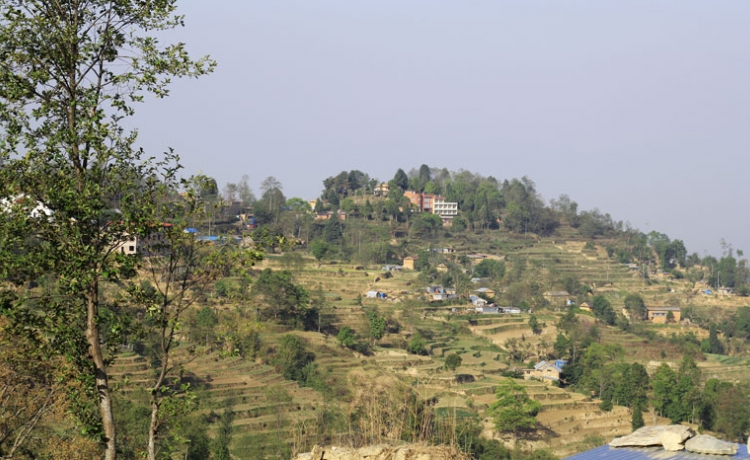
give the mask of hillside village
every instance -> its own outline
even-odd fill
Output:
[[[328,214],[324,218],[302,199],[284,199],[279,187],[269,189],[247,208],[240,208],[231,197],[196,190],[201,200],[214,203],[214,212],[152,226],[149,236],[112,242],[117,252],[140,262],[128,285],[161,289],[170,270],[163,262],[194,246],[201,258],[180,261],[193,264],[212,254],[257,254],[250,270],[236,271],[239,258],[193,287],[180,308],[174,348],[160,351],[153,341],[160,335],[130,335],[112,349],[107,368],[122,421],[146,405],[154,373],[162,369],[176,382],[164,400],[195,400],[191,409],[173,420],[183,420],[157,437],[164,450],[193,458],[190,449],[203,444],[207,452],[225,452],[233,458],[286,458],[319,445],[359,446],[384,443],[421,442],[452,445],[475,458],[559,458],[594,447],[643,425],[682,423],[727,439],[744,439],[750,420],[740,401],[747,401],[749,317],[746,293],[747,261],[734,259],[731,248],[721,259],[690,257],[681,242],[659,234],[644,235],[596,212],[570,212],[574,205],[545,208],[548,231],[534,233],[506,227],[513,186],[521,186],[533,202],[532,183],[526,179],[500,185],[505,203],[490,220],[460,208],[448,218],[411,200],[420,194],[406,190],[395,208],[380,186],[365,193],[315,200]],[[135,455],[142,444],[134,418],[123,425],[129,434],[123,448]],[[40,439],[61,441],[45,428],[51,421],[33,425]],[[593,219],[599,230],[587,235],[586,219]],[[433,194],[433,203],[459,204]],[[196,281],[206,273],[196,271],[184,280]],[[161,368],[167,355],[175,367]],[[120,288],[113,284],[105,289],[114,295]]]
[[[251,16],[262,19],[248,27],[244,1],[231,6],[213,3],[201,36],[243,46],[226,55],[253,65],[236,81],[217,79],[225,94],[183,90],[180,97],[200,95],[206,99],[174,106],[201,126],[162,112],[152,122],[131,123],[139,103],[164,99],[176,81],[210,75],[218,66],[210,56],[193,57],[176,31],[185,24],[176,1],[0,1],[0,459],[75,460],[462,459],[551,460],[579,454],[606,457],[621,446],[690,451],[685,458],[745,457],[750,433],[750,266],[742,248],[721,239],[721,254],[700,255],[676,235],[641,230],[598,209],[583,210],[569,195],[542,196],[531,178],[490,176],[492,162],[518,161],[518,171],[541,162],[537,150],[560,159],[578,148],[592,157],[610,152],[629,164],[633,154],[716,152],[747,144],[726,134],[745,113],[723,112],[710,90],[731,88],[722,75],[738,75],[719,61],[696,60],[699,66],[719,69],[709,79],[697,72],[687,72],[712,84],[673,93],[675,76],[626,65],[648,77],[669,82],[663,93],[691,105],[631,98],[624,85],[586,80],[592,58],[604,56],[578,47],[593,41],[610,55],[647,55],[654,63],[665,59],[644,52],[665,30],[655,9],[651,37],[641,11],[609,11],[620,27],[630,15],[638,20],[636,28],[603,27],[595,20],[596,40],[564,43],[556,25],[565,21],[548,11],[555,28],[505,18],[534,34],[500,37],[492,20],[480,30],[472,24],[485,21],[482,7],[467,17],[445,9],[444,24],[406,2],[380,10],[285,10],[256,15],[276,2],[252,2]],[[422,150],[431,159],[440,143],[454,162],[476,150],[482,173],[423,164],[394,166],[392,178],[352,169],[325,178],[311,178],[311,161],[325,168],[371,157],[383,167]],[[268,170],[266,161],[297,171],[305,168],[303,178],[322,185],[316,196],[286,197],[282,183],[270,175],[257,186],[246,175],[228,184],[193,169],[203,162],[227,163],[231,172]],[[182,162],[177,148],[141,145],[138,125],[161,136],[177,125],[181,142],[200,152],[196,163]],[[552,68],[534,60],[547,46],[535,46],[517,59],[494,44],[559,42]],[[676,119],[689,132],[651,121],[638,112],[666,106],[667,113],[655,111],[653,119]],[[567,163],[594,177],[593,163],[582,157],[560,163],[557,176],[568,180],[560,165]],[[626,28],[637,29],[646,47],[627,49]],[[638,175],[640,183],[658,182],[659,190],[676,186],[661,176]],[[496,139],[499,123],[521,138]],[[328,20],[344,18],[346,29],[327,28]],[[570,112],[571,105],[594,106],[589,114]],[[227,25],[241,17],[242,34],[236,35]],[[674,116],[678,111],[701,113],[690,121]],[[618,94],[574,91],[617,87]],[[291,55],[267,45],[290,42]],[[575,75],[576,85],[565,83],[557,70]],[[503,80],[494,68],[477,64],[503,62]],[[598,40],[616,29],[616,45]],[[229,151],[219,141],[240,134]],[[445,44],[429,36],[449,29]],[[395,39],[380,58],[374,48]],[[687,54],[665,47],[671,60]],[[680,177],[685,173],[669,164],[669,176]],[[566,144],[566,139],[584,139],[592,145]],[[464,88],[492,84],[474,95]],[[707,49],[721,49],[703,33]],[[440,75],[441,68],[460,69],[455,75]],[[205,7],[204,2],[184,2],[183,7]]]

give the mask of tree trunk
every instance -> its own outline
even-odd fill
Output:
[[[87,312],[87,322],[85,334],[89,347],[89,352],[95,367],[95,382],[100,404],[100,412],[104,433],[105,449],[104,460],[116,460],[116,428],[112,408],[112,404],[107,374],[100,342],[99,332],[97,323],[98,313],[98,304],[97,302],[98,288],[96,285],[88,299]]]
[[[152,393],[151,400],[151,417],[149,429],[148,444],[148,460],[156,460],[156,446],[155,441],[158,428],[158,421],[159,403],[156,395]]]
[[[148,439],[148,460],[156,460],[156,439],[159,427],[159,411],[161,403],[160,393],[164,384],[169,368],[169,353],[171,348],[169,344],[171,343],[167,338],[168,331],[162,326],[161,333],[161,349],[162,359],[160,373],[153,387],[150,391],[151,416]]]

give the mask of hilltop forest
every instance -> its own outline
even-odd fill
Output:
[[[598,210],[580,211],[576,202],[564,194],[546,204],[537,192],[535,183],[527,177],[501,181],[462,170],[457,172],[423,166],[406,174],[401,168],[388,183],[390,191],[386,197],[379,193],[380,182],[361,171],[342,172],[323,181],[324,188],[316,202],[308,202],[300,198],[285,198],[282,185],[272,177],[262,183],[262,195],[257,201],[252,193],[240,196],[235,190],[250,190],[245,179],[238,184],[228,183],[220,195],[214,184],[215,199],[236,205],[224,208],[223,218],[230,224],[242,205],[256,216],[259,227],[254,236],[261,242],[269,240],[269,236],[288,236],[314,249],[317,258],[336,258],[352,262],[381,264],[399,263],[407,254],[438,247],[446,240],[459,246],[491,239],[479,235],[492,236],[496,239],[510,236],[551,237],[569,228],[578,238],[602,245],[613,262],[636,265],[645,281],[651,273],[668,273],[677,278],[712,286],[736,289],[740,295],[748,295],[748,267],[741,250],[734,251],[731,245],[721,242],[724,252],[720,258],[689,253],[683,242],[656,231],[646,234]],[[446,201],[458,203],[459,212],[448,227],[434,214],[422,212],[403,194],[408,191],[443,196]],[[565,279],[548,280],[547,288],[564,287]],[[315,215],[336,212],[332,219],[322,220]],[[392,244],[394,238],[399,238],[398,244]],[[341,214],[348,220],[342,223]],[[473,249],[483,250],[481,245]]]
[[[279,181],[268,176],[256,198],[246,178],[222,186],[206,175],[183,177],[179,157],[172,151],[153,157],[137,147],[137,133],[125,122],[149,96],[166,97],[173,78],[206,76],[216,67],[210,56],[192,58],[182,43],[162,44],[163,32],[184,25],[173,0],[60,2],[0,1],[0,306],[0,459],[287,459],[318,446],[420,443],[451,446],[476,459],[552,459],[591,448],[646,424],[685,423],[732,440],[745,439],[750,431],[750,315],[747,259],[727,243],[719,258],[690,254],[682,241],[657,232],[643,233],[597,210],[584,211],[566,195],[545,203],[530,178],[500,179],[423,165],[382,182],[356,170],[325,178],[318,199],[287,198]]]

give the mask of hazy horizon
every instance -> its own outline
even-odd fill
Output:
[[[741,211],[741,197],[750,193],[750,183],[744,178],[749,161],[745,154],[750,141],[750,36],[747,32],[750,4],[738,1],[520,2],[498,1],[456,2],[430,1],[360,3],[339,1],[225,2],[181,2],[180,9],[187,26],[165,36],[164,41],[185,41],[194,56],[209,54],[219,62],[215,74],[201,79],[176,81],[169,99],[151,101],[138,108],[134,122],[141,134],[139,143],[151,154],[172,147],[181,155],[187,174],[201,172],[215,178],[221,187],[247,173],[256,195],[263,178],[272,175],[283,183],[285,195],[313,199],[321,193],[323,179],[354,168],[386,181],[400,168],[406,171],[424,164],[456,170],[463,169],[502,180],[527,175],[547,202],[565,192],[584,210],[596,208],[645,232],[656,230],[684,241],[690,253],[721,255],[721,238],[737,249],[750,250],[750,236],[745,233],[750,217]]]

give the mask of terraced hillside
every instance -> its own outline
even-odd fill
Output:
[[[332,389],[327,395],[286,380],[262,359],[221,358],[217,352],[201,354],[185,365],[185,373],[200,387],[203,413],[220,413],[229,406],[236,414],[231,452],[237,458],[254,458],[272,443],[290,443],[290,429],[297,428],[297,433],[314,428],[326,406],[335,407],[345,415],[352,398],[349,382],[353,375],[394,376],[425,398],[434,399],[436,410],[476,413],[483,418],[486,437],[497,437],[484,411],[495,399],[494,391],[508,367],[531,365],[550,351],[558,332],[555,325],[560,315],[554,308],[534,312],[545,325],[542,334],[534,335],[528,325],[529,315],[487,315],[465,314],[468,304],[445,305],[435,306],[419,300],[422,290],[416,271],[403,271],[386,278],[378,266],[359,267],[351,264],[330,263],[318,264],[308,257],[306,264],[295,272],[295,281],[312,290],[322,288],[327,302],[322,314],[330,319],[334,330],[347,326],[366,337],[369,326],[366,311],[376,309],[393,327],[376,345],[373,355],[363,356],[341,347],[334,336],[312,332],[293,332],[303,337],[316,355],[317,367]],[[544,427],[536,437],[525,441],[530,446],[551,448],[559,455],[570,454],[630,431],[630,412],[620,406],[609,412],[600,411],[598,400],[541,382],[521,381],[530,396],[543,404],[538,419]],[[623,266],[610,262],[601,248],[586,250],[583,240],[548,238],[525,242],[516,246],[502,242],[506,251],[498,256],[521,256],[547,269],[576,275],[580,280],[607,294],[616,307],[628,291],[642,292],[648,301],[659,302],[684,294],[667,292],[665,280],[646,287],[641,278]],[[626,361],[658,364],[664,359],[676,363],[680,349],[668,344],[651,345],[641,337],[613,328],[600,326],[601,341],[622,344]],[[111,367],[114,382],[120,382],[124,396],[145,382],[150,370],[146,359],[132,353],[120,355]],[[742,359],[712,356],[699,364],[705,378],[715,377],[735,381],[750,378],[750,363]],[[427,343],[427,356],[410,355],[403,349],[414,334],[420,334]],[[265,348],[273,349],[287,329],[269,325],[261,337]],[[463,361],[455,373],[444,369],[444,358],[455,352]],[[369,289],[388,293],[387,300],[362,298]],[[523,364],[511,359],[511,345],[520,348]],[[272,259],[257,268],[280,267],[279,259]],[[675,325],[664,327],[665,333],[688,331]],[[661,422],[646,413],[646,424]],[[594,322],[591,316],[579,315],[581,321]],[[670,281],[679,291],[681,284]]]
[[[296,382],[286,380],[270,366],[239,358],[221,358],[218,352],[203,354],[185,364],[183,374],[195,383],[194,388],[199,394],[200,407],[199,413],[220,413],[230,407],[236,415],[233,422],[234,434],[230,452],[238,458],[257,458],[253,455],[261,445],[278,434],[281,423],[290,424],[317,418],[317,409],[323,405],[323,397],[316,391],[298,386]],[[124,354],[117,357],[109,370],[115,384],[119,383],[120,391],[126,398],[130,393],[144,387],[151,372],[148,362],[142,357],[131,354]],[[282,433],[286,443],[287,431]],[[269,388],[274,388],[274,393],[269,393]]]

